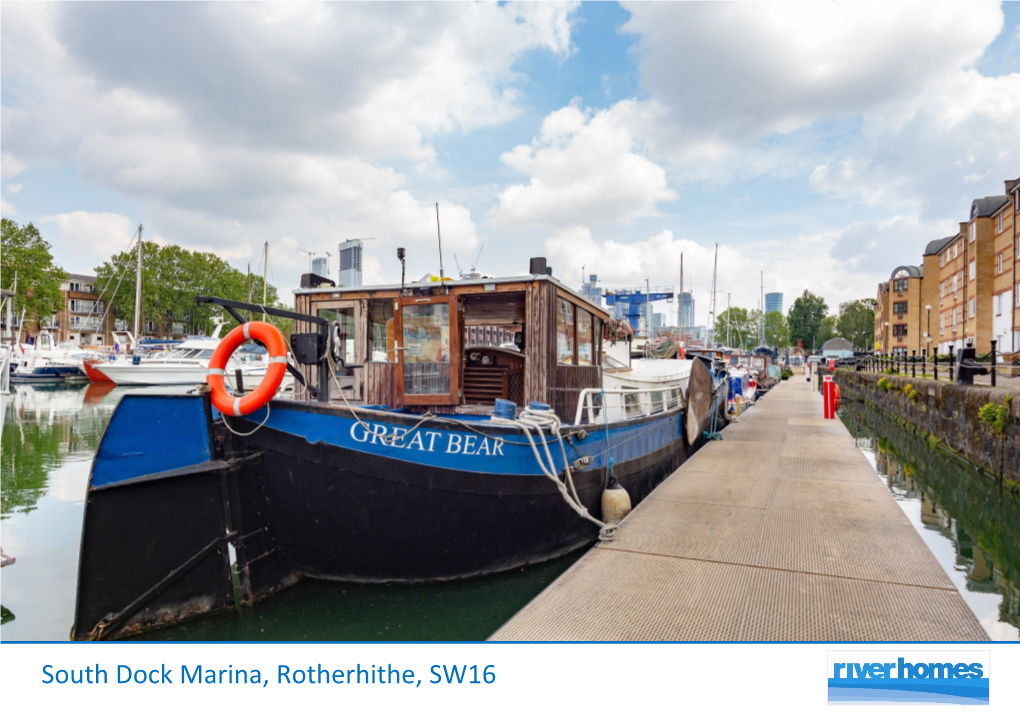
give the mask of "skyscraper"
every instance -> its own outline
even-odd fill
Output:
[[[325,257],[317,257],[312,259],[312,273],[324,277],[328,277],[328,269],[327,271],[328,259]]]
[[[598,276],[594,274],[589,275],[588,281],[583,283],[581,287],[581,295],[595,305],[602,306],[602,289],[598,284]]]
[[[765,295],[765,299],[766,313],[776,312],[783,313],[783,293],[779,292],[772,292]]]
[[[339,244],[339,260],[338,285],[342,287],[360,287],[362,283],[362,256],[363,242],[359,239],[345,241]]]
[[[691,293],[685,291],[682,295],[682,300],[678,310],[678,325],[684,329],[689,329],[694,326],[695,314],[694,299]]]

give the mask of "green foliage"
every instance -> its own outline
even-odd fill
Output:
[[[168,328],[173,322],[184,322],[188,332],[211,332],[211,318],[224,312],[215,306],[198,306],[195,302],[195,295],[204,294],[242,301],[248,300],[250,286],[252,302],[262,302],[263,277],[256,275],[248,276],[229,265],[226,261],[211,253],[187,251],[175,245],[160,246],[146,240],[142,245],[142,321],[161,321]],[[108,299],[118,318],[130,322],[134,319],[137,246],[131,251],[118,254],[95,269],[97,276],[96,284],[100,290],[110,281]],[[271,307],[280,307],[275,287],[268,285],[267,304]],[[286,334],[293,327],[282,320],[272,319]],[[123,271],[123,279],[117,283]]]
[[[814,349],[822,344],[826,340],[819,335],[819,328],[829,309],[823,298],[814,295],[805,290],[803,295],[795,300],[788,317],[789,335],[789,341],[791,345],[798,345],[799,340],[806,349]]]
[[[1010,417],[1009,408],[1011,397],[1007,397],[1004,403],[997,405],[990,402],[981,407],[979,411],[979,417],[984,424],[997,436],[1004,435],[1006,427],[1009,422]]]
[[[781,380],[787,380],[793,376],[793,372],[791,368],[785,367],[781,373]]]
[[[817,335],[817,346],[820,347],[827,341],[838,336],[836,329],[838,320],[836,316],[825,316],[819,324]]]
[[[4,217],[0,223],[0,287],[10,290],[13,286],[16,273],[18,288],[13,308],[19,315],[23,307],[27,319],[48,317],[63,307],[63,296],[60,287],[67,277],[65,271],[53,262],[49,243],[42,238],[38,230],[32,223],[22,226]]]
[[[874,346],[874,299],[863,299],[841,303],[835,328],[837,335],[851,341],[856,350],[872,350]]]
[[[774,348],[785,347],[789,341],[789,328],[786,317],[782,313],[777,311],[766,313],[765,320],[765,340],[767,345]]]
[[[904,387],[903,392],[912,401],[916,401],[918,394],[917,390],[909,383]]]
[[[749,312],[745,309],[737,307],[732,307],[723,312],[717,319],[715,327],[715,339],[718,343],[734,347],[744,347],[753,346],[758,339],[758,324],[757,319],[758,311]]]
[[[883,376],[879,380],[877,385],[880,390],[884,392],[888,392],[890,390],[890,386],[889,382],[887,378]]]

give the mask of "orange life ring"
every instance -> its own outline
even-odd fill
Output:
[[[288,361],[286,342],[278,329],[270,323],[259,321],[251,321],[235,328],[226,335],[217,347],[210,361],[206,380],[212,391],[212,404],[223,414],[241,416],[249,414],[265,405],[279,389],[285,375]],[[225,367],[231,356],[241,345],[250,340],[258,340],[266,346],[270,357],[266,375],[255,390],[239,398],[227,393],[224,380],[226,374]]]
[[[840,389],[838,384],[834,384],[834,411],[838,411],[840,404]]]

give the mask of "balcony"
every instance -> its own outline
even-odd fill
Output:
[[[73,332],[81,331],[86,332],[93,332],[102,330],[102,319],[98,317],[78,318],[80,317],[71,317],[70,324],[70,330]]]

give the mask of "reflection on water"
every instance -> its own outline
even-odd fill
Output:
[[[863,405],[844,401],[840,410],[840,416],[909,518],[951,578],[992,639],[999,640],[1020,640],[1020,497],[963,462],[934,450],[919,436],[907,431],[890,418]]]
[[[128,389],[93,384],[86,386],[14,385],[4,414],[0,462],[2,541],[3,551],[18,561],[2,570],[3,598],[0,640],[67,640],[73,616],[78,554],[86,485],[93,455],[115,405]],[[428,586],[369,586],[307,581],[255,606],[194,621],[144,635],[148,639],[179,640],[484,640],[576,560],[580,553],[553,562],[492,577]]]

